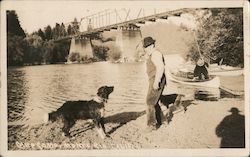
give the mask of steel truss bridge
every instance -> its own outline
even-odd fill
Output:
[[[157,19],[168,19],[168,17],[175,16],[179,17],[182,15],[181,14],[193,12],[195,10],[193,9],[183,8],[181,9],[174,10],[168,11],[163,11],[159,12],[158,13],[156,9],[154,9],[153,13],[149,14],[146,15],[144,9],[140,9],[137,13],[133,13],[133,16],[130,9],[112,10],[108,9],[91,15],[86,16],[81,18],[79,22],[76,19],[72,22],[67,23],[65,24],[66,28],[70,25],[71,25],[73,30],[73,34],[71,35],[59,37],[54,41],[58,42],[64,40],[68,40],[74,38],[92,38],[101,33],[105,31],[116,30],[118,29],[127,30],[139,29],[141,27],[137,25],[142,25],[146,23],[148,21],[152,22],[156,22]],[[82,29],[85,25],[85,30],[84,28]]]

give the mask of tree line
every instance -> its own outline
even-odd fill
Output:
[[[63,23],[59,24],[57,22],[53,28],[49,25],[43,29],[44,30],[40,29],[30,34],[25,33],[21,26],[19,21],[18,16],[14,10],[10,10],[6,12],[7,16],[7,54],[8,66],[34,65],[35,64],[52,64],[60,62],[66,62],[70,46],[70,41],[53,42],[53,40],[60,38],[64,36],[75,34],[79,29],[78,25],[70,25],[66,28]]]
[[[39,29],[31,34],[25,33],[21,26],[19,21],[18,16],[14,10],[9,10],[11,11],[7,11],[7,58],[8,66],[36,65],[45,64],[52,64],[65,62],[69,60],[74,62],[85,63],[106,60],[116,60],[121,56],[121,52],[112,44],[96,45],[92,45],[94,58],[89,58],[85,56],[80,56],[79,52],[74,52],[69,55],[70,45],[70,40],[61,40],[59,43],[54,41],[65,36],[73,35],[79,32],[79,27],[76,17],[71,24],[65,27],[64,23],[56,23],[54,27],[52,27],[49,25],[43,29]],[[99,38],[102,40],[100,36],[96,35],[94,37],[95,39]]]
[[[243,8],[213,8],[195,12],[193,14],[198,24],[197,30],[194,31],[195,40],[190,43],[188,55],[195,62],[200,56],[200,54],[211,63],[215,63],[222,59],[223,59],[222,64],[233,66],[243,67],[244,65],[243,27]],[[24,32],[24,31],[20,25],[17,14],[14,10],[7,11],[7,56],[9,66],[41,64],[51,64],[61,62],[66,62],[70,47],[70,41],[65,41],[55,42],[53,41],[62,37],[74,34],[80,30],[76,19],[66,28],[64,24],[56,23],[54,27],[48,26],[43,29],[40,29],[30,34]],[[118,59],[122,56],[120,50],[113,45],[108,45],[106,48],[104,43],[104,46],[93,46],[93,53],[97,60]],[[77,60],[79,56],[75,55],[71,56]],[[198,50],[197,44],[199,46]]]

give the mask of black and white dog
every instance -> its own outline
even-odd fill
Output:
[[[160,104],[165,106],[168,110],[171,106],[178,107],[176,108],[180,107],[181,103],[181,99],[186,96],[182,94],[171,94],[169,95],[161,95],[159,101]]]
[[[67,101],[58,109],[48,114],[48,120],[52,122],[53,122],[60,118],[63,120],[64,125],[62,129],[62,132],[63,130],[65,136],[70,136],[69,132],[71,127],[74,125],[77,120],[81,119],[85,120],[90,119],[92,119],[98,132],[100,136],[104,139],[107,135],[105,130],[104,121],[105,104],[106,104],[110,94],[111,93],[113,92],[114,88],[113,86],[103,86],[98,89],[97,95],[98,96],[93,99],[88,101],[84,100],[74,101]]]

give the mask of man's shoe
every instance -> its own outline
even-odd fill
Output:
[[[158,129],[157,128],[156,126],[147,126],[145,130],[145,133],[149,133]]]
[[[157,123],[155,127],[157,129],[159,129],[162,124]]]

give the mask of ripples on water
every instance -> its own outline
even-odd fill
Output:
[[[142,108],[141,105],[145,105],[145,101],[148,85],[146,72],[144,63],[134,63],[114,64],[106,62],[98,62],[100,63],[85,64],[57,65],[30,66],[18,68],[8,68],[8,119],[9,125],[28,124],[30,125],[42,123],[42,119],[43,115],[55,110],[61,106],[65,101],[72,100],[88,100],[95,96],[98,88],[103,85],[114,85],[114,92],[110,95],[110,97],[108,105],[112,107],[113,112],[121,112],[122,109],[136,109],[138,107]],[[184,87],[180,85],[168,82],[167,88],[165,88],[164,94],[169,93],[181,93],[195,98],[195,94],[205,91],[191,87]],[[207,91],[216,95],[217,95],[219,91]]]

